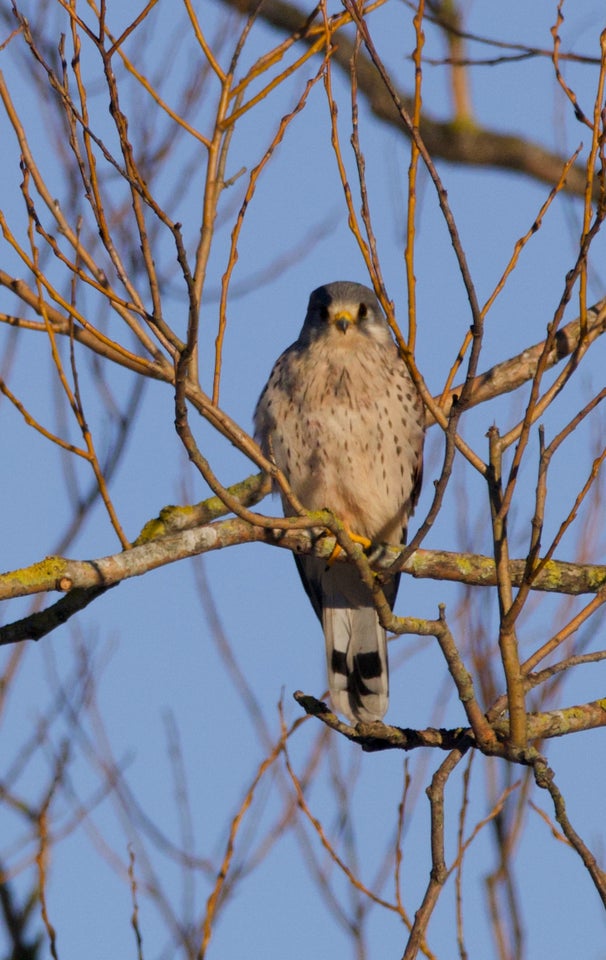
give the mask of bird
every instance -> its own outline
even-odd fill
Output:
[[[357,282],[337,281],[320,286],[311,293],[305,319],[297,340],[280,355],[258,400],[254,414],[255,437],[265,456],[281,470],[302,507],[310,511],[330,509],[356,539],[397,546],[406,543],[408,521],[418,500],[421,485],[424,432],[424,410],[422,400],[398,348],[377,297],[370,288]],[[377,616],[370,590],[363,582],[356,567],[348,562],[332,562],[309,555],[294,555],[303,585],[323,628],[330,695],[334,709],[354,723],[382,720],[389,703],[389,683],[386,633]],[[392,610],[401,576],[387,574],[381,585]],[[285,495],[281,493],[285,515],[293,512]]]

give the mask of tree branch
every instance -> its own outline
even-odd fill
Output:
[[[537,755],[532,766],[537,786],[548,791],[553,802],[556,818],[570,844],[580,856],[605,906],[606,906],[606,872],[600,868],[593,854],[573,827],[568,817],[564,799],[554,780],[554,773],[542,756]]]
[[[470,728],[428,728],[420,730],[395,726],[378,721],[367,723],[360,722],[352,726],[339,719],[324,702],[298,690],[292,696],[308,715],[316,717],[331,729],[341,734],[351,741],[360,745],[365,752],[375,752],[390,749],[409,751],[423,746],[448,751],[455,749],[465,752],[470,746],[492,756],[495,752],[488,746],[482,746],[476,740]],[[606,698],[557,710],[527,714],[528,741],[537,741],[606,726]],[[492,722],[491,726],[500,744],[509,736],[509,720],[505,717]],[[511,757],[498,751],[497,755]]]
[[[37,639],[65,621],[111,586],[168,564],[208,552],[245,543],[258,542],[287,549],[297,554],[311,553],[328,560],[333,550],[336,539],[322,528],[313,527],[309,530],[267,529],[237,518],[226,519],[199,526],[168,532],[175,525],[186,524],[194,514],[212,513],[220,508],[216,497],[194,507],[166,507],[157,520],[149,522],[133,547],[117,554],[90,560],[75,560],[58,556],[48,557],[27,567],[0,574],[0,601],[58,590],[69,595],[56,607],[0,628],[0,645],[27,639]],[[401,564],[399,570],[420,579],[449,580],[476,586],[494,586],[496,582],[495,560],[484,556],[443,551],[418,550]],[[596,593],[606,582],[606,566],[569,563],[551,560],[533,582],[533,589],[567,594]],[[394,571],[401,551],[394,547],[383,546],[370,557],[373,569]],[[512,560],[510,566],[512,585],[520,585],[524,577],[525,560]],[[257,482],[262,486],[261,478],[257,476],[231,488],[251,492]]]
[[[558,182],[566,159],[524,138],[511,134],[507,135],[478,125],[470,120],[464,123],[438,120],[423,111],[418,131],[432,157],[467,166],[482,166],[510,170],[551,185]],[[279,0],[222,0],[226,4],[247,15],[254,14],[284,34],[298,34],[301,41],[309,45],[317,41],[317,34],[308,16],[295,5]],[[408,136],[389,91],[385,87],[371,59],[360,51],[357,60],[357,86],[375,116]],[[348,75],[355,44],[341,32],[334,39],[333,61]],[[570,171],[563,189],[577,196],[583,196],[586,188],[586,169],[581,165],[575,165]],[[412,115],[414,108],[414,98],[399,90],[398,97],[407,111]]]
[[[519,354],[497,364],[487,371],[474,378],[470,395],[468,406],[473,407],[496,397],[515,390],[533,378],[545,346],[545,339],[524,350]],[[574,353],[581,341],[588,346],[606,331],[606,297],[587,309],[586,324],[578,317],[559,329],[556,334],[553,346],[544,359],[546,369],[550,369],[566,357]],[[463,388],[461,384],[451,389],[447,396],[446,412],[451,407],[453,396],[460,396]],[[427,426],[434,421],[428,418]]]
[[[23,282],[0,270],[0,285],[8,288],[40,315],[47,315],[53,325],[54,332],[59,335],[71,336],[95,353],[144,376],[172,383],[173,371],[169,364],[161,365],[130,354],[108,341],[98,340],[90,331],[66,322],[63,314],[44,301]],[[542,340],[518,354],[499,363],[472,380],[467,407],[473,407],[518,388],[533,378],[546,342]],[[550,369],[577,349],[582,339],[586,348],[606,331],[606,297],[587,309],[585,318],[576,317],[558,331],[552,348],[544,359],[545,369]],[[188,389],[188,401],[222,433],[231,439],[236,425],[198,389]],[[32,326],[32,321],[0,312],[0,322],[16,327],[44,332],[44,325]],[[458,384],[447,393],[442,404],[445,414],[449,412],[454,397],[460,397],[464,385]],[[240,429],[238,446],[241,450],[245,446],[241,438],[247,436]],[[435,421],[428,412],[425,425],[431,426]]]

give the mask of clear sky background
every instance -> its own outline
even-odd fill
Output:
[[[192,812],[191,852],[218,865],[230,824],[267,748],[245,709],[217,648],[216,631],[200,598],[201,581],[260,708],[272,743],[280,736],[279,700],[289,724],[301,713],[291,694],[298,689],[321,696],[326,686],[322,635],[287,552],[246,545],[161,569],[112,590],[71,623],[23,651],[12,693],[2,715],[0,770],[7,774],[58,697],[70,699],[85,656],[99,678],[94,702],[59,713],[49,726],[47,746],[20,773],[15,788],[34,802],[47,779],[52,753],[70,744],[69,788],[56,800],[57,828],[68,825],[78,804],[95,809],[55,847],[49,868],[49,910],[62,960],[136,957],[128,882],[107,849],[125,865],[132,832],[114,801],[97,796],[103,779],[89,746],[103,740],[141,809],[173,842],[183,842],[166,730],[178,728]],[[249,431],[255,402],[277,355],[298,336],[310,290],[329,280],[369,281],[347,219],[330,140],[327,100],[319,83],[262,177],[243,229],[229,308],[220,405]],[[245,955],[264,959],[353,956],[350,940],[313,884],[300,846],[292,833],[238,886],[220,916],[208,955],[227,960]],[[533,812],[516,855],[520,898],[538,921],[528,926],[525,958],[606,958],[606,930],[602,906],[575,853],[548,837],[548,826]],[[55,550],[71,514],[73,499],[59,455],[2,399],[0,569],[28,564]],[[559,197],[490,314],[481,370],[543,338],[575,256],[581,213],[580,201]],[[490,294],[520,236],[528,230],[549,188],[514,174],[438,163],[481,301]],[[202,500],[208,492],[185,459],[174,431],[172,391],[164,384],[149,383],[110,492],[131,538],[167,503]],[[420,172],[416,264],[419,326],[417,360],[431,390],[439,392],[470,319],[469,308],[432,183]],[[372,883],[394,830],[403,783],[403,757],[395,752],[363,756],[352,745],[329,738],[309,794],[312,810],[330,830],[339,822],[330,776],[339,769],[349,786],[361,877]],[[588,137],[556,84],[548,57],[470,71],[475,118],[479,124],[528,137],[567,156]],[[408,144],[396,131],[377,122],[361,100],[360,128],[384,278],[404,330],[407,298],[403,260]],[[392,695],[387,721],[401,726],[462,725],[465,720],[435,642],[407,638],[392,643]],[[573,822],[604,863],[604,732],[600,730],[551,742],[547,748]],[[424,546],[487,552],[491,543],[485,491],[470,469],[458,463],[443,509]],[[467,27],[476,34],[549,49],[556,6],[540,2],[469,3]],[[24,116],[32,147],[59,197],[65,190],[51,149],[53,133],[13,42],[0,56],[0,67]],[[57,408],[46,340],[32,336],[18,342],[9,385],[46,424],[57,425]],[[303,83],[298,75],[239,126],[233,141],[226,175],[254,166]],[[173,4],[160,0],[145,29],[149,65],[167,63],[163,91],[168,97],[184,71],[201,68],[193,40],[178,41]],[[495,864],[488,830],[468,854],[464,883],[468,906],[467,945],[470,958],[494,957],[482,878]],[[604,416],[598,413],[553,472],[553,534],[605,440]],[[376,43],[401,88],[411,90],[412,12],[391,0],[368,20]],[[428,878],[428,803],[420,791],[410,796],[404,831],[403,898],[415,910]],[[209,389],[218,292],[244,176],[226,196],[202,312],[204,384]],[[283,807],[284,767],[262,783],[238,840],[236,862],[242,864]],[[605,17],[602,2],[568,6],[562,32],[564,48],[597,57]],[[454,613],[461,590],[454,585],[403,578],[396,613],[433,618],[441,601]],[[598,343],[570,392],[545,419],[551,435],[604,384],[605,346]],[[518,419],[527,389],[471,412],[461,430],[480,455],[486,456],[485,432],[494,421],[504,430]],[[1,117],[0,203],[10,222],[23,225],[17,147],[5,116]],[[145,841],[162,886],[186,914],[188,897],[198,915],[211,887],[200,878],[190,890],[170,856],[154,847]],[[201,447],[226,486],[253,472],[245,458],[202,423],[195,430]],[[89,558],[114,553],[119,544],[98,504],[69,549],[70,557]],[[368,958],[398,958],[405,938],[398,918],[376,908],[368,928]],[[141,893],[140,922],[146,959],[175,956],[161,909]],[[33,851],[22,815],[1,809],[0,850],[9,869],[17,868]],[[455,957],[453,889],[445,893],[430,927],[429,944],[439,958]],[[606,667],[596,664],[572,675],[560,697],[562,706],[603,696]],[[186,244],[194,249],[202,170],[193,168],[173,216],[183,221]],[[450,115],[448,76],[444,67],[425,67],[424,106],[436,118]],[[544,600],[524,621],[526,650],[550,635],[561,610],[556,600]],[[465,616],[454,623],[463,651],[466,633],[495,622],[491,602],[478,591]],[[478,758],[472,776],[469,824],[485,815],[490,764]],[[435,430],[428,436],[426,482],[416,518],[426,515],[440,466],[441,441]],[[598,67],[568,64],[566,72],[587,112],[592,110]],[[317,724],[307,720],[291,741],[292,764],[301,772],[317,740]],[[175,273],[164,291],[166,316],[184,331],[187,305]],[[589,303],[606,292],[605,241],[599,237],[592,254]],[[257,22],[241,66],[278,42],[277,33]],[[116,33],[140,11],[138,3],[108,0],[108,18]],[[425,785],[443,756],[416,753],[409,758],[411,772]],[[348,144],[348,84],[335,70],[344,151]],[[226,14],[221,3],[195,4],[210,37]],[[519,502],[513,545],[525,543],[529,509]],[[151,110],[148,99],[125,83],[124,106]],[[440,35],[428,25],[426,56],[444,56]],[[100,86],[95,123],[107,137],[106,95]],[[181,171],[167,165],[159,193],[169,196]],[[156,261],[170,269],[173,248],[159,235]],[[446,793],[454,819],[462,786],[458,773]],[[119,370],[109,378],[118,395],[124,396],[132,380]],[[89,410],[103,450],[104,425],[91,394]],[[604,536],[596,528],[589,561],[603,560]],[[3,623],[31,610],[27,603],[4,606]],[[1,240],[2,268],[23,273]],[[33,866],[17,874],[17,890],[30,889]],[[199,106],[198,126],[204,131],[212,105],[207,98]],[[303,821],[300,826],[322,861],[317,839]],[[15,310],[13,299],[1,292],[0,311]],[[11,336],[0,327],[0,362]],[[575,544],[571,538],[557,552],[565,560]],[[591,649],[603,648],[603,631],[591,639]],[[77,474],[84,489],[90,480],[80,465]],[[348,886],[331,868],[337,891]],[[530,473],[523,479],[531,496],[535,482]],[[263,510],[278,512],[278,501],[266,501]],[[474,44],[469,52],[485,56],[487,48]],[[532,796],[551,812],[546,797]]]

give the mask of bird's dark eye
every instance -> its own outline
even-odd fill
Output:
[[[362,302],[359,306],[358,315],[358,319],[361,320],[365,319],[368,315],[368,308],[366,304]]]
[[[329,317],[329,312],[328,308],[324,303],[319,306],[318,312],[319,316],[322,321],[327,321]]]

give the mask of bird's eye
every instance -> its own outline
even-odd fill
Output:
[[[365,319],[368,315],[368,308],[366,304],[362,302],[359,306],[358,315],[358,319],[361,320]]]
[[[323,321],[327,321],[329,317],[329,312],[328,308],[325,304],[321,304],[318,311],[320,319]]]

